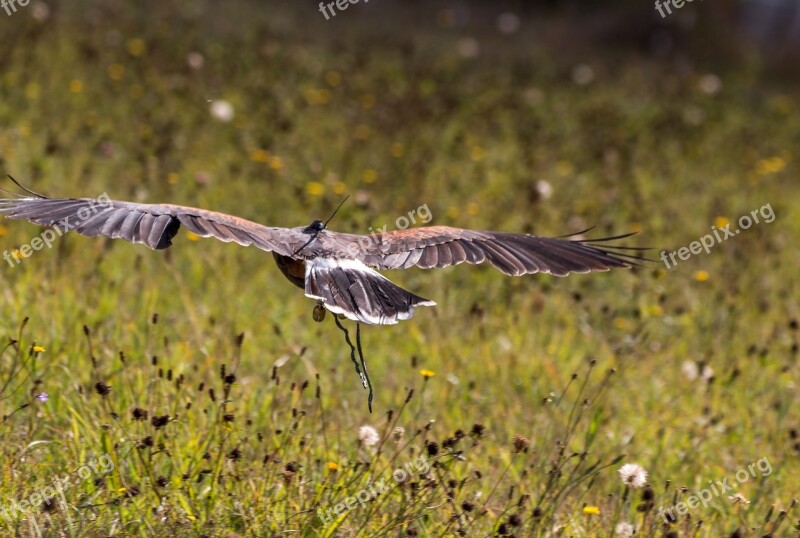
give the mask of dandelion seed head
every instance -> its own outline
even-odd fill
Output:
[[[517,32],[520,27],[520,17],[511,12],[506,12],[499,15],[496,22],[499,31],[504,34],[512,34]]]
[[[235,114],[233,106],[228,101],[222,100],[213,100],[210,105],[210,111],[212,116],[216,119],[222,122],[229,122],[233,119]]]
[[[595,78],[595,74],[593,69],[588,65],[584,64],[580,64],[575,66],[572,72],[572,78],[575,83],[581,86],[589,85]]]
[[[32,5],[32,9],[31,13],[32,17],[38,21],[43,22],[49,18],[50,14],[50,8],[46,3],[42,2],[36,2]]]
[[[625,464],[619,469],[619,473],[624,484],[633,488],[641,488],[647,483],[647,473],[644,468],[637,464]]]
[[[615,528],[615,535],[623,537],[630,537],[634,536],[636,531],[634,525],[624,521],[617,524]]]
[[[459,39],[456,45],[456,48],[460,56],[467,59],[471,59],[477,57],[480,52],[480,47],[479,42],[475,39],[470,37]]]
[[[193,69],[197,70],[201,69],[204,65],[205,61],[204,57],[201,53],[194,51],[196,52],[190,52],[187,56],[187,64]]]
[[[361,443],[366,446],[369,447],[376,445],[380,441],[380,437],[377,431],[374,427],[368,425],[364,425],[359,428],[358,433],[358,438]]]
[[[699,369],[695,361],[685,361],[682,365],[681,370],[683,374],[689,381],[693,381],[697,379],[699,375]]]
[[[544,180],[537,181],[535,186],[537,194],[543,199],[548,199],[552,197],[553,191],[553,187],[548,181]]]

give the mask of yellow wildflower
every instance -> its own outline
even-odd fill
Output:
[[[133,56],[137,57],[142,55],[145,51],[146,46],[144,40],[140,38],[134,38],[127,41],[126,46],[129,53]]]
[[[306,187],[306,191],[309,195],[314,196],[321,196],[325,191],[325,187],[323,183],[317,182],[309,182]]]
[[[699,270],[694,273],[694,280],[695,280],[699,282],[704,282],[708,280],[709,280],[710,276],[708,272],[703,270]]]
[[[373,169],[365,169],[362,174],[362,178],[365,183],[374,183],[378,177],[378,172]]]

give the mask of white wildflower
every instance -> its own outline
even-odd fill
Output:
[[[210,105],[210,111],[212,116],[216,119],[223,122],[230,122],[234,116],[234,110],[232,105],[228,101],[222,100],[213,100]]]
[[[689,381],[693,381],[697,379],[699,375],[699,369],[697,363],[694,361],[684,361],[681,367],[681,370],[683,374]]]
[[[358,434],[358,438],[361,443],[367,447],[371,447],[375,445],[380,441],[380,437],[376,429],[371,426],[365,425],[359,428]]]
[[[707,74],[702,76],[699,80],[699,87],[702,92],[708,95],[715,95],[719,93],[722,89],[722,83],[720,79],[717,75],[713,74]]]
[[[204,57],[200,52],[192,51],[187,56],[187,64],[193,69],[197,70],[201,69],[204,65],[205,61]]]
[[[548,181],[544,180],[538,180],[535,185],[536,191],[541,198],[546,200],[552,197],[553,191],[553,187]]]
[[[635,527],[631,524],[623,521],[617,524],[615,528],[615,534],[622,537],[631,537],[635,535],[636,531]]]
[[[497,27],[500,32],[504,34],[512,34],[518,31],[520,27],[520,18],[515,14],[511,12],[506,12],[499,15],[497,19]]]
[[[480,46],[477,40],[468,36],[459,40],[456,44],[456,49],[461,57],[469,59],[477,57],[480,52]]]
[[[31,13],[32,17],[38,21],[43,22],[49,18],[50,14],[50,7],[46,3],[42,2],[36,2],[32,5],[32,9]]]
[[[595,74],[593,69],[589,65],[583,64],[579,64],[573,68],[572,73],[572,78],[575,83],[579,85],[584,86],[590,84],[595,78]]]
[[[644,486],[647,481],[647,473],[644,468],[637,464],[625,464],[619,469],[619,473],[624,484],[633,488],[639,488]]]

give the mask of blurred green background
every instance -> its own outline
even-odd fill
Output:
[[[313,303],[281,276],[267,253],[180,234],[167,252],[71,234],[16,264],[0,263],[2,331],[9,343],[0,358],[2,420],[0,503],[7,508],[60,476],[79,476],[64,496],[2,520],[3,534],[23,536],[490,536],[626,536],[633,527],[639,536],[797,536],[798,452],[798,141],[798,7],[792,2],[692,2],[662,18],[650,2],[610,2],[603,6],[572,2],[361,2],[327,20],[313,2],[31,2],[9,15],[0,6],[0,169],[46,195],[183,204],[227,212],[272,226],[299,226],[327,216],[347,194],[352,195],[330,227],[338,231],[367,234],[426,204],[434,224],[562,236],[594,225],[597,236],[639,231],[628,244],[654,248],[646,268],[557,279],[546,275],[508,278],[486,266],[386,273],[395,282],[439,304],[396,326],[364,328],[364,349],[377,395],[371,416],[342,335],[330,320],[318,325],[311,318]],[[776,216],[667,270],[658,258],[767,204]],[[670,522],[658,512],[764,458],[772,467]],[[318,516],[383,478],[392,490],[327,522]],[[2,248],[11,254],[43,231],[34,225],[5,219],[0,226]],[[616,471],[626,462],[646,468],[648,487],[625,487]],[[423,456],[432,468],[398,483],[390,472]],[[115,468],[76,475],[81,466],[108,454]],[[376,427],[379,445],[358,429]]]

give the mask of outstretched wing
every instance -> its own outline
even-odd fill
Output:
[[[575,235],[562,238],[553,238],[522,234],[488,231],[475,231],[443,226],[434,226],[383,233],[370,236],[351,236],[342,241],[350,243],[354,237],[359,246],[357,257],[370,266],[380,269],[403,269],[415,266],[422,268],[440,268],[462,263],[479,264],[486,261],[506,275],[515,276],[537,273],[547,273],[557,276],[594,271],[606,271],[611,268],[636,266],[638,261],[647,261],[635,253],[643,248],[609,245],[608,241],[622,239],[632,234],[588,240],[568,238]]]
[[[265,251],[272,251],[289,256],[308,238],[292,229],[267,227],[235,216],[184,206],[164,204],[143,204],[111,200],[104,196],[95,199],[83,198],[48,198],[39,196],[0,199],[0,213],[10,218],[23,219],[45,226],[55,226],[64,231],[74,231],[87,236],[100,236],[123,239],[133,243],[141,243],[152,249],[164,249],[170,246],[181,225],[198,236],[213,237],[225,242],[234,242],[243,246],[253,245]]]

